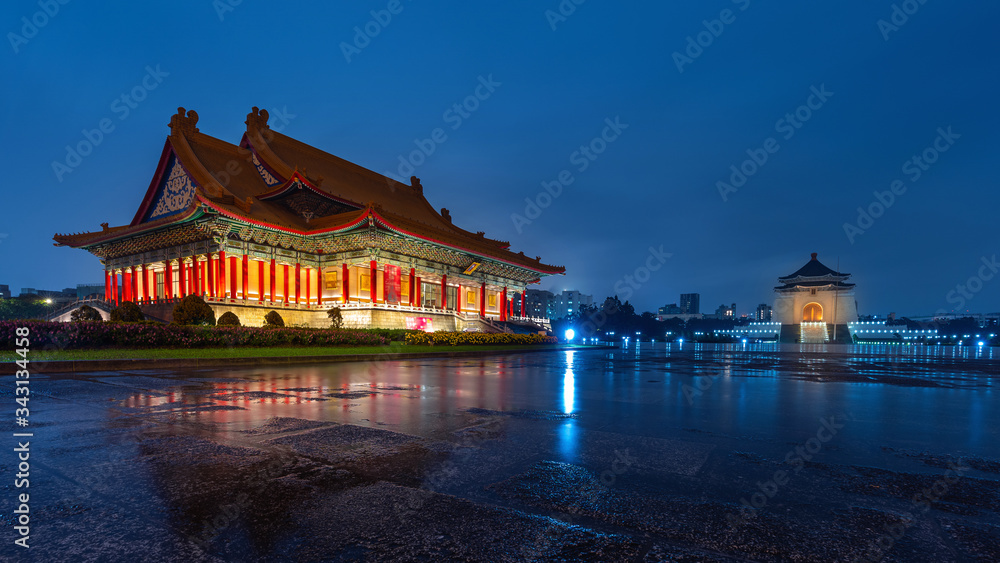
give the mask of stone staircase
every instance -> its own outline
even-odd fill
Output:
[[[799,342],[805,344],[820,344],[829,342],[829,336],[827,324],[823,322],[802,322],[800,326],[800,338]]]

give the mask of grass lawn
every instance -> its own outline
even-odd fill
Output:
[[[533,345],[529,346],[499,345],[420,346],[408,345],[398,342],[394,342],[387,346],[352,347],[348,346],[332,347],[210,348],[164,349],[116,349],[80,350],[30,351],[27,359],[33,361],[82,360],[134,359],[169,359],[269,357],[407,353],[465,351],[516,351],[555,347],[555,345]],[[2,351],[0,355],[0,362],[11,362],[21,358],[12,351]]]

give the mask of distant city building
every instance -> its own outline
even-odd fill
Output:
[[[675,304],[670,304],[665,306],[658,309],[658,316],[678,315],[683,314],[682,308]]]
[[[587,295],[575,290],[565,290],[560,293],[553,296],[552,307],[552,313],[549,318],[556,319],[563,318],[573,314],[577,314],[581,305],[593,305],[593,296]]]
[[[680,295],[680,313],[685,314],[700,314],[700,293],[686,293]]]
[[[4,299],[8,299],[12,297],[10,290],[9,285],[0,285],[0,298]]]
[[[735,318],[736,312],[736,305],[734,302],[731,306],[727,306],[723,304],[718,307],[715,312],[715,317],[719,319],[731,319]]]
[[[759,322],[767,322],[771,321],[772,315],[772,307],[766,304],[759,304],[756,309],[754,319]]]
[[[551,318],[553,300],[554,296],[552,292],[546,290],[528,289],[526,291],[525,306],[526,316],[536,318]]]
[[[82,300],[91,297],[103,298],[105,289],[104,283],[92,283],[90,284],[78,284],[76,288],[76,296],[78,300]]]

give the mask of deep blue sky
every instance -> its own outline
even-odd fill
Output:
[[[984,260],[1000,253],[997,110],[1000,5],[992,2],[929,0],[885,41],[877,21],[891,18],[892,1],[853,0],[840,2],[585,2],[552,30],[544,10],[558,10],[557,0],[450,3],[410,2],[348,63],[340,47],[390,2],[273,3],[245,0],[220,19],[212,2],[68,3],[15,52],[9,34],[3,48],[3,224],[0,228],[0,282],[20,287],[60,288],[103,278],[97,259],[84,251],[52,247],[53,233],[99,229],[100,222],[129,223],[152,176],[173,114],[179,105],[199,112],[202,132],[236,143],[251,105],[269,109],[273,128],[280,110],[294,115],[282,132],[379,172],[389,171],[437,126],[449,136],[416,171],[434,208],[449,207],[456,224],[512,243],[512,249],[567,267],[567,276],[545,279],[542,288],[576,288],[601,298],[648,260],[651,246],[673,255],[630,296],[637,309],[654,310],[685,292],[701,292],[703,310],[735,301],[741,313],[771,299],[775,277],[793,272],[815,251],[825,263],[855,274],[861,311],[918,315],[957,307],[956,285],[978,276]],[[51,166],[105,117],[116,127],[61,183]],[[772,136],[780,147],[740,190],[721,198],[717,183]],[[843,228],[897,178],[908,188],[866,232],[850,242]],[[736,18],[680,73],[672,55],[728,7]],[[574,179],[542,214],[518,232],[511,217],[565,169]],[[901,170],[906,161],[934,143],[939,126],[961,135],[915,183]],[[455,130],[442,114],[490,75],[501,85]],[[823,85],[833,94],[788,141],[775,125]],[[616,117],[629,126],[582,172],[570,158]],[[169,75],[125,118],[111,104],[157,66]],[[962,309],[984,312],[1000,311],[999,275],[978,285]],[[39,11],[37,2],[19,0],[2,4],[3,32],[21,34],[23,21]]]

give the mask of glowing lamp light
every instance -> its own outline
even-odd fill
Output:
[[[981,347],[985,345],[985,343],[984,341],[980,341],[976,344]]]
[[[43,301],[47,304],[51,304],[52,303],[52,299],[51,298],[47,298]]]
[[[565,337],[567,341],[572,341],[575,336],[575,331],[572,329],[567,329],[565,332]]]

